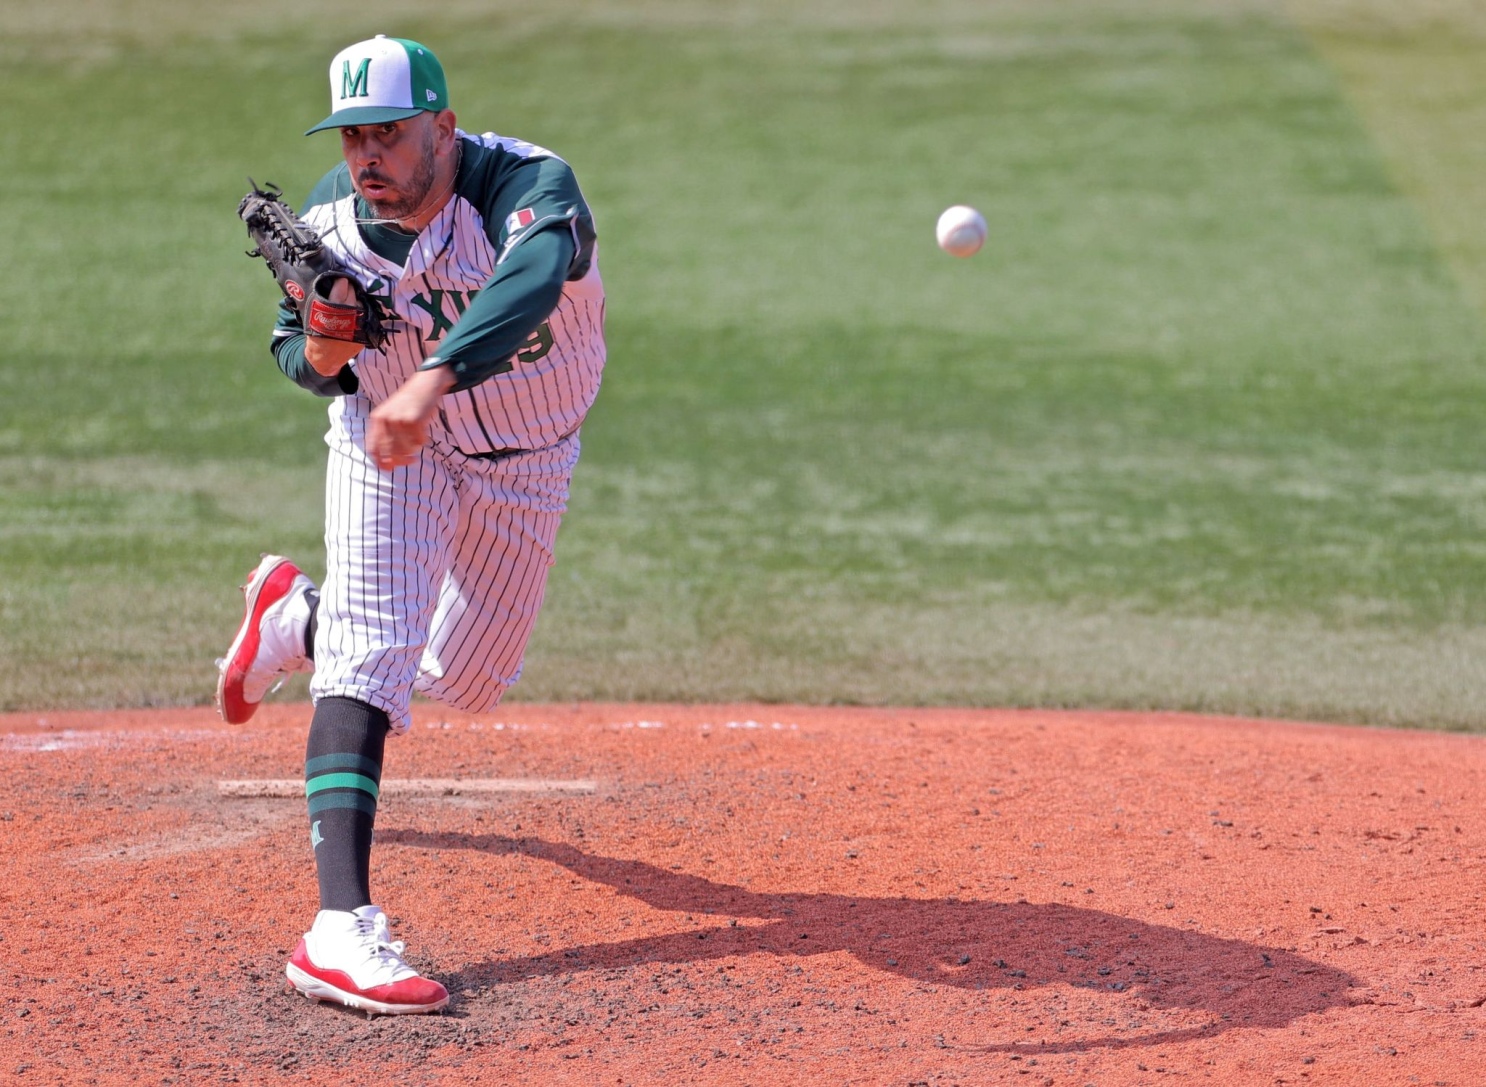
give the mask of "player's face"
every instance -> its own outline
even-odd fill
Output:
[[[410,217],[426,202],[434,181],[438,138],[436,115],[426,112],[405,120],[365,126],[347,126],[340,129],[343,153],[356,189],[380,218],[397,219]]]

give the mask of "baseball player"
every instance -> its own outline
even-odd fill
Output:
[[[246,722],[271,688],[293,671],[314,671],[305,784],[322,907],[286,967],[291,985],[305,995],[388,1014],[435,1011],[448,1003],[445,987],[411,969],[369,891],[369,859],[386,736],[406,732],[414,689],[469,713],[490,710],[517,680],[544,589],[579,447],[579,428],[596,396],[605,360],[604,302],[591,215],[567,163],[538,146],[493,134],[471,135],[457,129],[441,65],[428,47],[382,35],[343,49],[329,66],[332,114],[309,131],[338,130],[343,160],[317,184],[300,215],[390,318],[380,349],[336,338],[334,323],[303,325],[298,308],[281,304],[271,349],[284,374],[329,402],[325,583],[317,588],[288,558],[266,554],[247,580],[245,618],[219,670],[217,704],[227,722]],[[330,290],[335,302],[355,301],[343,280]]]

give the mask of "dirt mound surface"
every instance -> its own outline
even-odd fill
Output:
[[[372,1019],[285,993],[282,965],[317,908],[304,799],[221,795],[219,781],[292,779],[301,775],[308,706],[269,706],[249,727],[222,727],[208,710],[0,716],[0,972],[0,1079],[21,1082],[388,1082],[415,1072],[417,1082],[649,1083],[1150,1084],[1176,1077],[1213,1083],[1480,1084],[1486,984],[1482,901],[1486,750],[1482,738],[1173,715],[841,709],[759,706],[516,705],[473,719],[422,706],[410,736],[389,742],[386,779],[541,779],[550,790],[389,790],[379,811],[372,885],[416,967],[448,984],[454,999],[444,1016]]]

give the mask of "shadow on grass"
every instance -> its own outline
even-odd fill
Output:
[[[541,955],[476,963],[443,980],[453,990],[516,982],[529,978],[652,964],[684,964],[737,956],[768,954],[789,958],[845,951],[869,968],[920,982],[978,990],[1061,985],[1110,994],[1110,1014],[1136,1018],[1137,1010],[1202,1014],[1206,1022],[1184,1028],[1118,1037],[975,1047],[977,1051],[1041,1054],[1168,1044],[1216,1035],[1233,1028],[1280,1028],[1303,1016],[1354,1004],[1347,991],[1361,983],[1346,973],[1287,951],[1067,905],[794,893],[763,894],[644,863],[589,854],[565,843],[490,835],[390,831],[378,833],[379,843],[525,855],[546,860],[660,910],[710,915],[706,926],[682,933],[579,946]],[[728,919],[764,919],[766,924],[742,924]]]

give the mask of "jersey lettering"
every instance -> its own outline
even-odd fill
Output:
[[[366,287],[368,295],[382,306],[385,316],[395,321],[403,320],[395,311],[391,285],[387,280],[377,276]]]
[[[458,290],[431,288],[428,295],[410,294],[410,300],[433,318],[434,324],[430,332],[422,338],[428,343],[435,343],[453,328],[455,321],[465,313],[468,304],[479,293],[478,289],[462,292]],[[527,363],[538,361],[551,352],[555,342],[549,321],[544,321],[513,356],[518,362]],[[444,305],[446,297],[453,304],[454,316],[450,316]],[[496,370],[495,374],[507,372],[513,367],[508,363],[504,369]]]
[[[428,296],[410,294],[410,301],[429,314],[434,322],[432,330],[423,337],[426,343],[434,343],[441,339],[444,333],[450,331],[457,316],[463,312],[462,298],[456,302],[457,311],[455,317],[449,317],[444,306],[444,298],[446,294],[454,294],[458,300],[458,292],[431,288]]]

